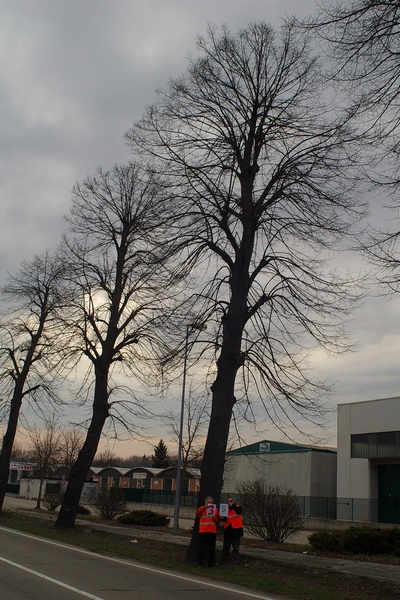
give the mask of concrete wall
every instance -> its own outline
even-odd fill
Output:
[[[337,420],[337,494],[338,498],[350,498],[373,499],[378,497],[378,485],[377,464],[367,458],[351,458],[351,434],[358,434],[400,430],[400,397],[382,399],[338,405]]]
[[[281,485],[293,490],[295,494],[299,496],[336,497],[336,454],[311,452],[289,452],[285,453],[272,453],[245,455],[233,454],[228,457],[224,477],[223,493],[236,493],[238,487],[241,483],[261,477],[268,483],[272,485]]]
[[[330,453],[325,453],[311,452],[311,459],[310,484],[310,491],[309,496],[316,497],[336,498],[337,493],[336,488],[337,462],[337,458],[336,454]]]

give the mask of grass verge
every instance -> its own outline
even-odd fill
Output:
[[[200,571],[195,565],[186,562],[186,547],[162,540],[150,539],[136,530],[132,536],[100,531],[93,528],[90,521],[85,525],[76,525],[74,529],[67,532],[57,532],[53,530],[54,519],[44,514],[31,514],[27,511],[4,511],[0,516],[0,525],[61,541],[95,552],[116,556],[172,570],[203,577],[294,600],[383,600],[398,600],[400,596],[400,587],[393,584],[324,571],[310,571],[278,564],[262,559],[247,558],[239,565],[226,564],[212,569],[205,568]]]

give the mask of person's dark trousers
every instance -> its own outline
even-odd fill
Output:
[[[240,549],[240,538],[232,539],[228,537],[225,537],[223,542],[222,557],[225,562],[228,558],[231,546],[232,546],[233,552],[232,550],[233,559],[235,563],[240,563],[239,547]]]
[[[198,562],[199,566],[203,566],[206,550],[208,551],[208,566],[212,568],[215,564],[216,533],[207,532],[199,534],[199,547]]]

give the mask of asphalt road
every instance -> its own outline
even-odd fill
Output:
[[[257,598],[267,600],[273,600],[272,597],[235,588],[177,573],[164,571],[126,560],[102,556],[68,545],[0,527],[0,596],[2,600],[76,600],[80,598],[90,598],[94,600],[187,600],[188,596],[193,600],[204,600],[205,596],[212,595],[213,600],[235,600]]]

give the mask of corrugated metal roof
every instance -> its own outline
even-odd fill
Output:
[[[232,450],[227,453],[228,455],[249,454],[266,454],[279,453],[302,452],[318,452],[336,454],[336,450],[322,447],[299,445],[273,441],[269,440],[264,440],[239,448]]]

